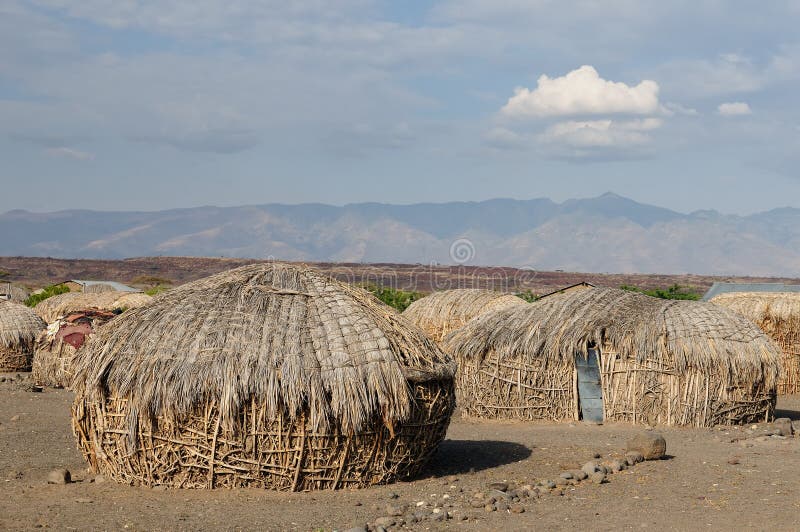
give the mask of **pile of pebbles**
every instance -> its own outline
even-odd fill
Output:
[[[517,485],[504,481],[489,482],[483,489],[469,493],[460,485],[458,477],[450,477],[445,483],[445,494],[431,494],[428,500],[400,502],[398,494],[389,493],[389,502],[384,508],[374,507],[383,514],[369,523],[344,530],[348,532],[385,532],[389,530],[403,528],[414,528],[425,522],[465,521],[478,518],[482,514],[501,512],[512,514],[521,514],[526,512],[530,503],[544,496],[559,496],[564,494],[564,490],[583,484],[605,484],[610,476],[630,468],[646,460],[654,460],[666,457],[666,442],[660,434],[648,431],[638,435],[627,443],[625,452],[617,458],[602,459],[601,455],[596,454],[579,469],[562,471],[556,478],[539,480],[534,483]]]

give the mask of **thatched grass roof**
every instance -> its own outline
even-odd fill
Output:
[[[325,431],[333,422],[345,433],[354,433],[378,414],[388,423],[406,418],[412,409],[410,382],[452,381],[456,365],[424,333],[362,289],[343,284],[310,269],[279,263],[249,265],[186,284],[156,297],[147,305],[124,313],[99,329],[77,354],[74,363],[76,395],[104,401],[109,395],[128,400],[130,437],[135,440],[137,417],[178,419],[208,401],[217,402],[223,427],[235,424],[242,406],[255,397],[264,400],[272,419],[282,412],[294,417],[303,411],[314,430]]]
[[[455,289],[436,292],[412,303],[403,313],[405,317],[420,327],[435,341],[441,342],[446,335],[464,325],[477,316],[489,311],[516,305],[524,305],[528,304],[522,299],[513,295],[490,290],[478,289]]]
[[[130,309],[139,307],[149,302],[152,298],[144,293],[135,293],[112,291],[95,293],[70,292],[53,296],[42,301],[34,307],[35,312],[48,323],[52,323],[53,321],[70,313],[93,308],[103,310]]]
[[[488,352],[495,352],[501,359],[525,353],[532,357],[544,357],[560,364],[572,365],[575,353],[586,353],[588,344],[600,345],[611,344],[621,355],[641,362],[656,358],[681,373],[692,367],[701,371],[721,372],[725,375],[764,383],[768,387],[774,386],[778,377],[780,352],[775,344],[753,323],[732,311],[709,303],[655,299],[641,294],[615,289],[595,288],[542,300],[526,307],[516,306],[484,314],[446,338],[443,347],[459,361],[479,362]]]
[[[732,292],[718,295],[711,299],[711,303],[723,306],[745,316],[754,321],[758,322],[769,316],[780,319],[800,319],[800,293],[790,292]]]
[[[12,347],[21,344],[32,344],[35,340],[41,331],[45,329],[46,325],[31,309],[21,304],[12,302],[5,300],[0,300],[0,347]]]

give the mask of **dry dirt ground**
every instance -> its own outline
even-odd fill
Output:
[[[204,529],[328,530],[363,526],[387,514],[387,505],[403,505],[429,512],[437,505],[466,520],[424,521],[404,525],[411,529],[498,530],[551,529],[615,530],[620,529],[752,529],[797,530],[800,523],[800,437],[757,436],[770,426],[703,429],[660,429],[667,441],[668,459],[643,463],[609,476],[607,484],[586,483],[520,501],[524,514],[470,507],[475,492],[487,493],[490,482],[505,481],[513,487],[557,477],[561,471],[579,467],[599,452],[604,458],[620,453],[627,439],[644,428],[618,424],[592,426],[579,423],[531,423],[468,422],[455,417],[445,442],[424,475],[412,481],[362,490],[293,494],[248,490],[207,491],[199,490],[160,490],[95,481],[76,449],[69,422],[70,391],[46,389],[36,394],[9,380],[0,383],[0,529],[24,529],[40,527],[65,529],[193,530]],[[800,395],[779,400],[779,416],[800,418]],[[74,482],[66,485],[46,484],[47,473],[59,467],[71,470]]]

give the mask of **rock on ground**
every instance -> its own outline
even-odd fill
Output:
[[[638,452],[643,456],[645,460],[655,460],[662,459],[666,454],[666,442],[663,436],[659,433],[647,431],[634,436],[627,444],[626,449],[629,452]]]

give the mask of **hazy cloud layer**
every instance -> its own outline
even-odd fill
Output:
[[[800,38],[796,33],[797,5],[781,2],[735,8],[710,0],[673,2],[514,0],[442,0],[430,4],[353,1],[153,0],[7,0],[0,4],[0,176],[7,193],[0,211],[17,207],[52,209],[75,207],[154,208],[219,203],[391,200],[401,202],[477,199],[496,196],[564,198],[616,189],[640,199],[687,210],[704,207],[751,211],[800,201],[800,178],[795,165],[800,121],[795,95],[800,87]],[[56,198],[39,198],[39,189],[78,179],[92,192],[67,190]],[[688,195],[670,184],[677,174],[693,189]],[[720,197],[721,190],[741,190],[739,197]]]

